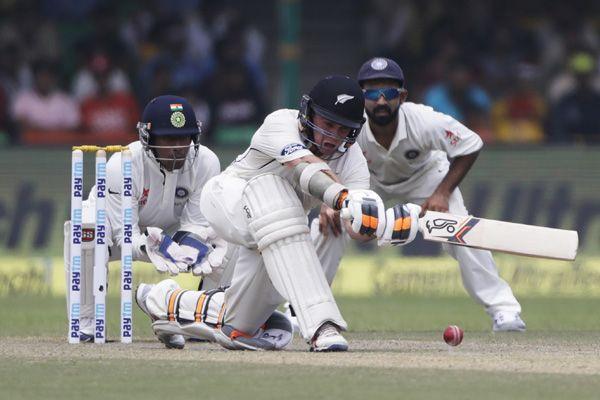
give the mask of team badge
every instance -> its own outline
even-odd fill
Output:
[[[149,189],[143,188],[143,192],[138,203],[140,206],[144,206],[147,202],[149,194]]]
[[[450,131],[446,130],[446,138],[451,146],[456,146],[456,144],[460,141],[460,137],[454,133]]]
[[[176,128],[180,128],[184,126],[186,121],[185,118],[184,114],[180,111],[176,111],[172,113],[170,120],[172,125]]]
[[[180,199],[187,197],[189,193],[188,189],[183,187],[177,187],[175,192],[175,196]]]
[[[370,65],[372,69],[380,71],[381,70],[385,70],[383,69],[387,68],[388,64],[386,60],[381,58],[375,58],[371,63]]]
[[[286,156],[291,154],[299,150],[302,150],[307,148],[302,144],[298,143],[287,144],[282,150],[281,153],[282,156]]]
[[[412,149],[414,150],[409,150],[405,152],[405,158],[412,160],[416,158],[420,155],[420,152],[417,150]]]
[[[352,99],[355,97],[347,94],[341,94],[337,96],[337,101],[333,104],[335,105],[339,104],[337,103],[343,104],[347,101]]]

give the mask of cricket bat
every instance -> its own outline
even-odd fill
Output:
[[[427,211],[424,217],[419,219],[419,229],[425,240],[433,241],[482,249],[492,250],[527,256],[571,261],[575,259],[578,246],[578,235],[576,231],[551,228],[486,219],[469,216],[462,216],[439,212]]]

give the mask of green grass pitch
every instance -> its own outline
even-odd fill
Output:
[[[420,398],[469,399],[533,399],[596,398],[600,390],[600,319],[597,312],[598,299],[564,298],[522,298],[528,332],[524,334],[491,334],[489,319],[482,309],[467,297],[431,297],[405,295],[372,298],[340,297],[339,304],[352,330],[347,334],[352,351],[345,354],[311,354],[302,340],[296,336],[291,350],[273,353],[228,352],[213,344],[190,344],[182,351],[167,350],[154,340],[146,317],[136,309],[134,333],[136,343],[130,346],[112,342],[105,345],[67,345],[66,340],[65,300],[61,297],[9,296],[0,299],[0,397],[8,399],[85,399],[244,398],[285,399],[319,398],[364,399],[416,399]],[[465,340],[460,347],[449,349],[441,340],[442,329],[449,324],[457,324],[465,329]],[[109,339],[118,340],[117,298],[111,298],[109,304]]]

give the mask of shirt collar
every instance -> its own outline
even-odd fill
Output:
[[[400,141],[407,138],[406,123],[405,117],[402,106],[400,106],[398,114],[398,125],[389,149],[390,151],[397,146]],[[365,112],[365,117],[367,121],[364,126],[365,126],[366,139],[371,142],[379,144],[375,138],[370,126],[368,119],[368,117]]]

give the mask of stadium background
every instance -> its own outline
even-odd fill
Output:
[[[598,249],[600,241],[600,119],[595,118],[600,91],[598,6],[577,7],[560,3],[508,1],[498,5],[462,0],[449,5],[442,1],[263,1],[257,2],[181,0],[171,2],[46,0],[42,1],[4,1],[0,8],[0,296],[18,292],[62,292],[62,224],[68,214],[69,145],[87,143],[126,143],[137,138],[133,127],[142,106],[156,94],[173,93],[190,98],[204,124],[204,142],[219,154],[223,168],[241,151],[264,116],[272,109],[296,106],[300,96],[319,78],[334,72],[354,76],[363,60],[380,54],[396,59],[405,71],[410,100],[429,104],[451,114],[481,134],[487,144],[476,165],[461,186],[471,213],[483,217],[579,230],[581,247],[576,263],[558,263],[508,256],[499,257],[500,273],[513,284],[518,295],[600,296],[600,268]],[[356,256],[345,262],[335,287],[337,294],[436,293],[465,296],[455,263],[441,253],[439,246],[419,241],[403,249],[376,253],[371,246],[352,249]],[[139,278],[157,279],[149,267],[136,266]],[[86,165],[86,187],[91,187],[91,156]],[[63,118],[51,118],[58,103]],[[37,100],[44,91],[47,102]]]

